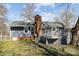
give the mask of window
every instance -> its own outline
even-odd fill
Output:
[[[11,27],[10,29],[15,31],[16,30],[21,30],[19,31],[24,30],[24,27],[21,27],[17,26],[18,27]]]
[[[28,30],[25,30],[25,34],[27,31]]]
[[[22,36],[23,32],[24,31],[12,31],[12,37],[22,37],[23,35]]]
[[[34,33],[34,27],[27,27],[25,28],[25,32],[26,34],[29,30],[32,36]]]
[[[53,31],[55,31],[55,28],[53,28]]]
[[[46,30],[51,30],[51,27],[46,27]]]

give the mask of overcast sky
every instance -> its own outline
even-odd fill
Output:
[[[59,4],[55,3],[57,4],[51,3],[52,4],[48,3],[43,4],[45,3],[41,4],[37,4],[36,3],[37,7],[35,10],[38,12],[36,13],[40,15],[44,17],[42,17],[44,21],[45,20],[49,21],[53,20],[53,18],[60,15],[60,11],[67,6],[62,4]],[[21,16],[22,10],[24,7],[25,9],[25,4],[21,3],[8,3],[10,4],[5,4],[6,8],[7,6],[8,12],[7,16],[8,20],[13,21],[18,20],[22,20]],[[71,4],[71,7],[74,12],[76,16],[79,16],[79,4]]]

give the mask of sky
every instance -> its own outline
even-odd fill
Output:
[[[36,9],[34,9],[38,12],[35,14],[37,14],[41,15],[43,20],[48,21],[52,21],[54,17],[60,16],[60,13],[62,9],[66,7],[66,4],[56,3],[36,3]],[[8,20],[11,21],[18,21],[23,20],[21,16],[22,12],[22,11],[25,7],[26,4],[24,3],[6,3],[8,4],[4,4],[8,10],[7,15]],[[75,15],[75,16],[79,16],[79,4],[78,4],[72,3],[74,4],[70,4],[73,11]]]

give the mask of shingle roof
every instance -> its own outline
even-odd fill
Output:
[[[28,26],[35,24],[33,22],[29,22],[19,21],[13,21],[10,26],[22,26],[27,25],[25,26],[29,25]]]
[[[43,25],[46,27],[50,26],[51,27],[64,27],[64,25],[62,23],[58,22],[43,22]]]
[[[51,22],[43,21],[42,24],[43,26],[47,27],[51,26],[49,27],[64,27],[64,25],[62,23],[58,22]],[[14,26],[19,25],[20,26],[24,25],[29,26],[31,25],[32,27],[34,24],[34,22],[30,22],[18,21],[13,21],[10,26]]]
[[[70,27],[73,28],[74,28],[79,20],[78,16],[74,21],[72,26]]]

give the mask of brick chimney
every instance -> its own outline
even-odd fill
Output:
[[[41,16],[37,15],[35,17],[35,32],[37,36],[38,37],[42,35],[42,21]]]

